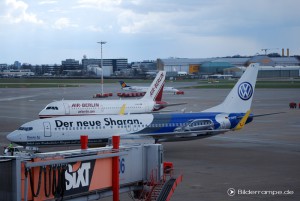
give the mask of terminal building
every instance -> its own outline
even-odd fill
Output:
[[[126,58],[122,58],[120,59],[103,59],[103,66],[106,67],[112,67],[112,70],[113,72],[123,70],[121,69],[126,69],[128,66],[128,59]],[[89,65],[99,65],[97,66],[101,67],[101,59],[92,59],[84,58],[82,59],[82,63],[83,71],[85,71],[86,72]]]

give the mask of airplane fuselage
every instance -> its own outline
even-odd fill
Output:
[[[148,101],[140,99],[138,100],[111,100],[107,101],[91,100],[66,100],[53,102],[47,105],[39,114],[39,118],[44,118],[64,116],[71,116],[92,115],[99,115],[118,114],[125,103],[125,114],[132,113],[148,113],[163,108],[157,108],[154,101]]]
[[[203,125],[208,120],[213,123],[213,130],[224,129],[231,129],[235,127],[244,114],[209,113],[181,113],[177,114],[149,114],[127,115],[90,115],[78,118],[79,117],[62,117],[34,120],[23,125],[17,130],[8,135],[9,140],[18,144],[26,146],[58,145],[69,144],[79,144],[80,135],[88,135],[89,143],[101,143],[105,142],[114,135],[126,135],[130,134],[135,135],[149,135],[157,133],[172,133],[176,135],[176,130],[181,127],[193,127],[198,126],[200,130],[202,129],[199,126],[203,121]],[[191,120],[198,120],[198,125],[194,125],[190,124]],[[251,122],[253,118],[249,118],[246,123]],[[197,135],[197,129],[194,134]],[[188,134],[186,137],[190,137]]]

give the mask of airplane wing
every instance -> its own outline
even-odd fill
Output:
[[[158,141],[158,142],[169,141],[176,141],[176,139],[181,140],[185,138],[188,140],[188,139],[203,138],[209,137],[227,132],[228,131],[230,131],[230,129],[219,129],[215,130],[207,130],[193,131],[175,132],[160,133],[156,133],[148,134],[150,133],[144,134],[129,134],[124,136],[128,136],[135,135],[141,137],[141,138],[146,137],[151,137]]]
[[[164,103],[162,104],[157,104],[158,106],[167,107],[171,106],[184,105],[188,103]]]

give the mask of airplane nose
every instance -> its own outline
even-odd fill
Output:
[[[43,110],[39,112],[39,115],[38,113],[39,118],[45,118],[47,114],[46,110],[44,108]]]
[[[17,131],[13,131],[13,132],[7,135],[7,139],[12,142],[14,142],[18,141],[18,136],[19,134],[15,132]]]
[[[45,111],[43,108],[42,112],[41,110],[38,115],[41,116],[39,115],[44,115]]]

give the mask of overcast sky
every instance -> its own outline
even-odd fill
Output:
[[[89,58],[101,58],[99,41],[108,41],[103,47],[103,58],[128,58],[129,62],[173,57],[188,58],[199,58],[232,56],[237,54],[250,56],[262,52],[261,48],[275,48],[268,51],[281,53],[281,48],[289,48],[291,55],[300,55],[300,0],[294,0],[162,0],[17,0],[0,0],[0,63],[12,64],[16,60],[22,63],[41,64],[60,64],[62,60],[70,58],[81,60],[84,54]]]

